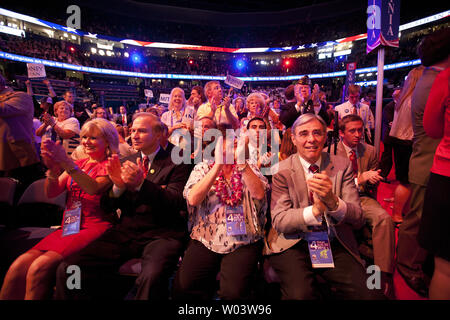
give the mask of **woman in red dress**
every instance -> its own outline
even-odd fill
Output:
[[[49,235],[28,251],[17,258],[10,267],[6,275],[0,294],[0,299],[30,300],[43,299],[48,297],[54,279],[56,268],[64,258],[81,249],[104,233],[111,226],[100,206],[100,199],[102,194],[111,187],[112,183],[108,176],[106,168],[107,157],[118,152],[118,133],[112,124],[104,119],[95,119],[85,123],[80,133],[81,141],[88,158],[78,160],[74,162],[66,153],[61,145],[48,139],[43,142],[42,156],[48,169],[45,186],[45,190],[48,197],[56,197],[67,189],[66,207],[61,228]],[[65,170],[62,174],[58,174],[63,170]]]

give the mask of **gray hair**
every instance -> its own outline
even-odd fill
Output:
[[[73,105],[65,101],[66,100],[62,100],[55,103],[53,108],[54,110],[54,114],[56,115],[58,109],[63,106],[68,106],[70,110],[70,116],[73,117],[74,113],[74,109]]]
[[[257,101],[262,109],[265,107],[265,101],[264,96],[260,93],[255,93],[251,93],[248,97],[247,96],[246,103],[250,103],[248,102],[253,99],[253,100]]]
[[[82,126],[80,133],[80,137],[84,136],[86,133],[90,132],[93,128],[97,128],[101,133],[102,137],[106,140],[108,146],[107,150],[107,155],[109,156],[113,154],[119,154],[119,139],[118,132],[114,126],[111,122],[103,118],[96,118],[88,121]]]
[[[296,127],[303,125],[314,120],[316,120],[320,122],[322,124],[324,132],[326,133],[327,129],[327,126],[325,121],[319,116],[313,113],[305,113],[298,117],[292,126],[292,134],[295,135]]]

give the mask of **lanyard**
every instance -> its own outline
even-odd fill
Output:
[[[177,119],[175,123],[177,123],[182,122],[186,109],[187,108],[183,108],[183,112],[182,112],[180,120]],[[171,112],[171,126],[172,128],[174,124],[173,121],[173,116],[175,112],[173,109]]]

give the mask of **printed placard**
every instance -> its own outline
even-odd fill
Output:
[[[170,94],[166,94],[162,93],[160,95],[159,102],[162,103],[169,104],[170,96]]]
[[[144,89],[144,91],[145,97],[152,98],[154,97],[153,92],[152,90],[148,89]]]
[[[32,79],[33,78],[45,78],[46,76],[45,66],[42,64],[31,63],[27,63],[28,74],[28,78]]]
[[[230,75],[227,75],[226,80],[225,78],[225,83],[230,86],[234,88],[241,89],[242,89],[243,85],[244,85],[244,81]]]

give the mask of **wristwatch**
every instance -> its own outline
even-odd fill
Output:
[[[340,198],[336,197],[336,202],[335,200],[334,205],[332,209],[333,209],[335,210],[331,210],[327,205],[328,210],[331,211],[336,211],[339,206],[339,199]]]

